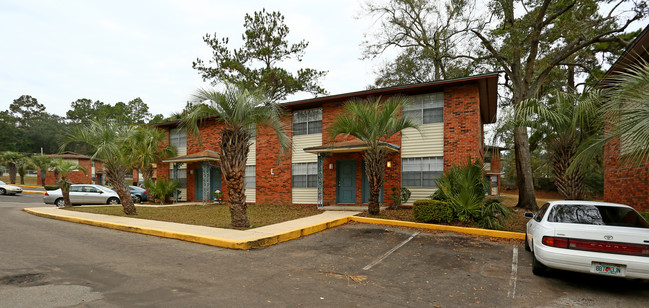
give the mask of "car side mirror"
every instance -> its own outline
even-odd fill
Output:
[[[105,193],[103,191],[99,191],[100,195],[101,194]]]
[[[524,217],[528,218],[532,218],[534,217],[534,213],[530,212],[525,212],[524,215]]]

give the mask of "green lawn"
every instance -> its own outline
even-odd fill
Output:
[[[229,208],[225,205],[188,205],[186,206],[174,206],[154,208],[155,207],[137,207],[138,216],[129,216],[130,217],[144,219],[164,221],[222,228],[231,228],[230,223],[230,215]],[[248,212],[249,218],[253,228],[269,225],[295,219],[315,215],[324,212],[318,209],[313,205],[248,205]],[[70,207],[68,210],[110,215],[121,216],[127,216],[123,212],[121,206],[110,206],[88,207]]]
[[[35,185],[40,186],[37,182],[37,177],[35,176],[25,176],[24,180],[25,184],[23,185]],[[0,175],[0,180],[8,184],[10,184],[9,178],[9,174],[8,173],[4,173],[1,177]],[[20,184],[20,176],[16,174],[16,184]]]

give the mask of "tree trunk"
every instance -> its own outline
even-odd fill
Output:
[[[147,183],[146,182],[152,179],[153,173],[153,168],[149,163],[149,165],[142,168],[143,182]]]
[[[366,173],[368,178],[369,188],[368,213],[371,215],[378,215],[380,212],[380,205],[379,201],[380,195],[380,190],[383,184],[387,155],[383,150],[376,148],[378,149],[371,149],[365,152],[365,163]]]
[[[38,171],[40,171],[41,179],[41,183],[43,187],[47,184],[46,183],[47,169],[46,168],[42,168]]]
[[[63,178],[57,183],[61,190],[64,201],[64,207],[70,207],[71,203],[69,195],[69,191],[71,184],[71,183],[67,181],[67,179],[63,177]]]
[[[574,140],[568,140],[565,146],[561,146],[555,147],[552,157],[553,170],[555,181],[558,191],[565,200],[582,200],[585,177],[581,169],[577,167],[572,173],[567,173],[567,170],[570,166],[576,150],[572,145],[574,144]]]
[[[24,182],[24,174],[20,174],[19,172],[20,180],[20,184],[22,185],[26,184]]]
[[[16,177],[17,171],[16,164],[14,163],[9,162],[8,165],[9,172],[10,184],[16,184]]]
[[[137,215],[136,208],[131,197],[130,191],[127,184],[126,185],[125,176],[127,170],[123,170],[116,166],[110,166],[107,169],[107,176],[109,180],[112,185],[114,190],[118,195],[120,199],[121,204],[123,208],[123,212],[127,215]]]
[[[538,206],[536,203],[533,181],[533,175],[531,165],[531,157],[529,149],[529,141],[525,127],[514,127],[514,143],[516,163],[517,179],[517,184],[519,192],[519,198],[517,206],[515,207],[534,211],[538,210]]]
[[[231,217],[231,225],[235,228],[246,228],[250,227],[250,223],[247,210],[245,191],[245,165],[249,150],[250,133],[244,129],[240,128],[224,127],[221,133],[221,166],[223,173],[228,194],[227,202],[229,205]]]

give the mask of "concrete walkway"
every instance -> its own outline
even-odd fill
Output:
[[[35,208],[25,208],[24,211],[38,216],[133,232],[164,237],[235,249],[248,249],[266,246],[293,239],[347,223],[351,217],[360,212],[342,211],[326,211],[321,214],[248,230],[239,230],[209,227],[135,218],[106,215],[64,210],[52,207],[37,207]]]

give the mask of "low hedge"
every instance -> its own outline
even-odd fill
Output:
[[[55,190],[59,189],[59,186],[57,185],[46,185],[45,184],[44,189],[49,191],[50,190]]]
[[[447,203],[442,201],[436,200],[418,200],[414,202],[413,209],[414,220],[418,222],[429,223],[448,223],[452,221],[455,217],[452,207]]]

